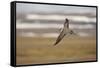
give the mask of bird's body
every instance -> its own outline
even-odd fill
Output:
[[[65,35],[71,34],[75,34],[74,33],[73,31],[69,29],[69,20],[67,18],[64,24],[64,28],[61,30],[60,34],[57,39],[54,45],[56,45],[63,39]]]

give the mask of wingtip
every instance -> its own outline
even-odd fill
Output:
[[[69,21],[68,18],[64,19],[68,22]]]
[[[56,42],[55,44],[52,46],[56,46]]]

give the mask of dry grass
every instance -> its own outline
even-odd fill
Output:
[[[96,60],[96,39],[93,37],[86,37],[88,38],[82,37],[84,38],[80,37],[66,38],[64,38],[57,46],[53,46],[54,42],[55,42],[56,38],[39,38],[23,37],[17,37],[17,65],[28,64],[37,64],[50,63],[69,62],[84,61],[89,61]]]

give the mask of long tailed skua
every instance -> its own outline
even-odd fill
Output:
[[[73,30],[69,29],[69,21],[66,17],[65,21],[64,26],[61,31],[55,43],[54,44],[55,47],[64,37],[65,36],[69,34],[75,34]]]

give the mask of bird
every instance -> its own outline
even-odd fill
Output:
[[[64,25],[58,37],[57,38],[55,43],[54,44],[55,47],[64,37],[65,36],[69,34],[71,35],[72,34],[76,34],[73,30],[69,29],[69,21],[67,17],[65,20],[65,21]]]

